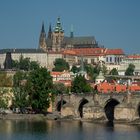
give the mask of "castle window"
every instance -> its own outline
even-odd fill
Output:
[[[110,62],[112,62],[112,57],[110,57]]]
[[[115,62],[117,62],[117,57],[115,57]]]
[[[108,62],[108,56],[106,59],[106,62]]]

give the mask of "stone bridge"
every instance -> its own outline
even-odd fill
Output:
[[[116,120],[126,120],[131,121],[136,120],[140,118],[140,93],[118,93],[120,94],[115,93],[111,93],[109,94],[78,94],[62,95],[58,95],[55,99],[55,101],[53,105],[53,109],[58,112],[61,113],[61,116],[64,117],[72,116],[76,118],[88,119],[101,120],[107,120],[111,121]]]

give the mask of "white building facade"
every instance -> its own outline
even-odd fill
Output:
[[[130,64],[136,65],[135,66],[134,75],[140,75],[140,55],[131,55],[127,56],[124,58],[120,64],[119,71],[118,69],[119,75],[125,75],[125,72],[129,65]]]
[[[46,52],[40,49],[4,49],[0,50],[0,68],[3,69],[4,69],[4,65],[6,57],[6,54],[9,53],[11,54],[11,59],[14,60],[18,60],[18,62],[21,56],[24,58],[30,58],[30,61],[35,61],[39,63],[41,67],[45,67],[49,69],[50,71],[54,66],[54,62],[56,58],[62,58],[62,53],[60,52],[61,53],[50,52]]]

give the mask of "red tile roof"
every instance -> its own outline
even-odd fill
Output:
[[[69,49],[64,51],[63,54],[66,55],[64,54],[71,55],[77,55],[81,56],[81,55],[85,56],[86,54],[86,56],[89,55],[89,56],[92,55],[98,56],[103,55],[104,55],[105,48],[80,48],[76,49]]]
[[[114,49],[100,48],[79,48],[77,49],[70,49],[64,50],[63,54],[66,55],[75,55],[82,56],[80,55],[87,56],[92,56],[90,55],[94,56],[98,56],[111,55],[124,55],[124,53],[122,49]]]
[[[140,59],[140,55],[128,55],[127,58],[134,59]]]
[[[106,55],[124,55],[124,53],[122,49],[106,49]]]
[[[64,72],[53,72],[53,71],[49,74],[54,75],[60,75]]]

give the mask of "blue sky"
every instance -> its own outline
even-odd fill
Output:
[[[105,47],[110,48],[122,48],[125,53],[140,53],[140,0],[58,0],[0,0],[0,49],[5,48],[37,48],[38,46],[39,35],[41,30],[42,20],[45,24],[46,33],[48,31],[48,27],[51,22],[53,27],[55,26],[57,17],[60,16],[61,18],[62,25],[65,31],[65,35],[69,35],[71,25],[73,25],[74,31],[74,36],[94,36],[99,43]]]

